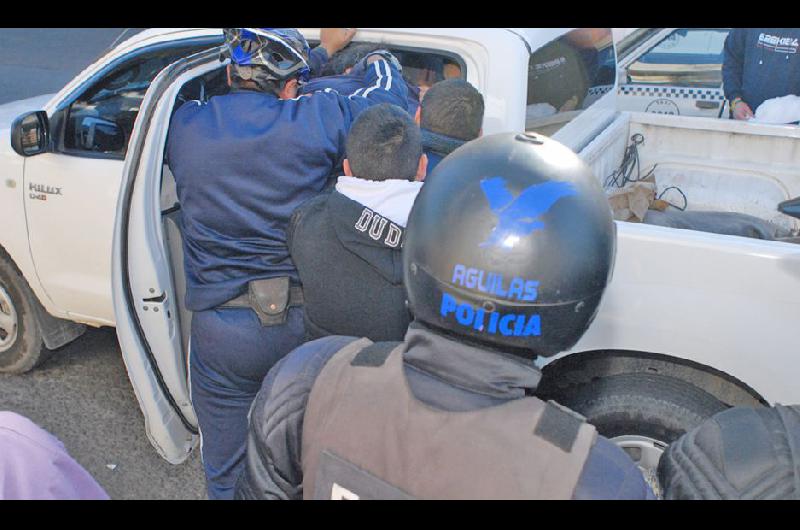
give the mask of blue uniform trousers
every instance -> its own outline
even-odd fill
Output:
[[[263,327],[252,309],[244,308],[215,309],[193,313],[191,330],[190,379],[192,403],[199,422],[201,441],[201,454],[207,481],[209,499],[232,499],[237,478],[243,467],[248,428],[248,412],[266,374],[275,363],[303,342],[304,332],[302,308],[291,307],[284,325]]]

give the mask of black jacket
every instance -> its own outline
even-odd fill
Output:
[[[405,291],[402,281],[401,247],[404,228],[396,224],[334,190],[329,194],[321,195],[303,204],[292,216],[287,234],[290,253],[302,282],[305,301],[305,322],[309,340],[328,335],[344,335],[367,337],[374,341],[402,340],[409,323]]]
[[[421,132],[424,152],[428,158],[427,173],[429,176],[438,164],[447,156],[452,152],[466,143],[466,140],[462,140],[433,132],[423,128]]]

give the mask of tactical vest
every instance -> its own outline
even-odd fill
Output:
[[[501,405],[465,412],[450,412],[433,408],[417,400],[411,393],[403,371],[402,346],[392,348],[396,343],[372,343],[365,338],[348,345],[331,358],[321,372],[310,394],[303,424],[302,460],[304,499],[571,499],[596,434],[595,429],[576,415],[554,404],[530,397],[510,401]]]

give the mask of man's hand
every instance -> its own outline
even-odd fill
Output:
[[[733,118],[737,120],[747,120],[754,117],[754,113],[747,103],[740,99],[736,99],[738,100],[734,100],[733,113]]]
[[[349,44],[356,32],[356,28],[321,28],[320,33],[320,44],[326,51],[329,58],[337,52]]]

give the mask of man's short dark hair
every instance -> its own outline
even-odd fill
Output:
[[[421,103],[420,118],[420,126],[432,132],[467,141],[475,139],[479,136],[483,120],[484,110],[484,101],[480,92],[469,83],[461,79],[449,79],[435,84],[426,92]]]
[[[346,144],[346,153],[353,176],[364,179],[379,181],[391,179],[414,180],[422,153],[421,134],[419,129],[406,111],[392,104],[380,104],[369,108],[360,114],[351,127]]]

